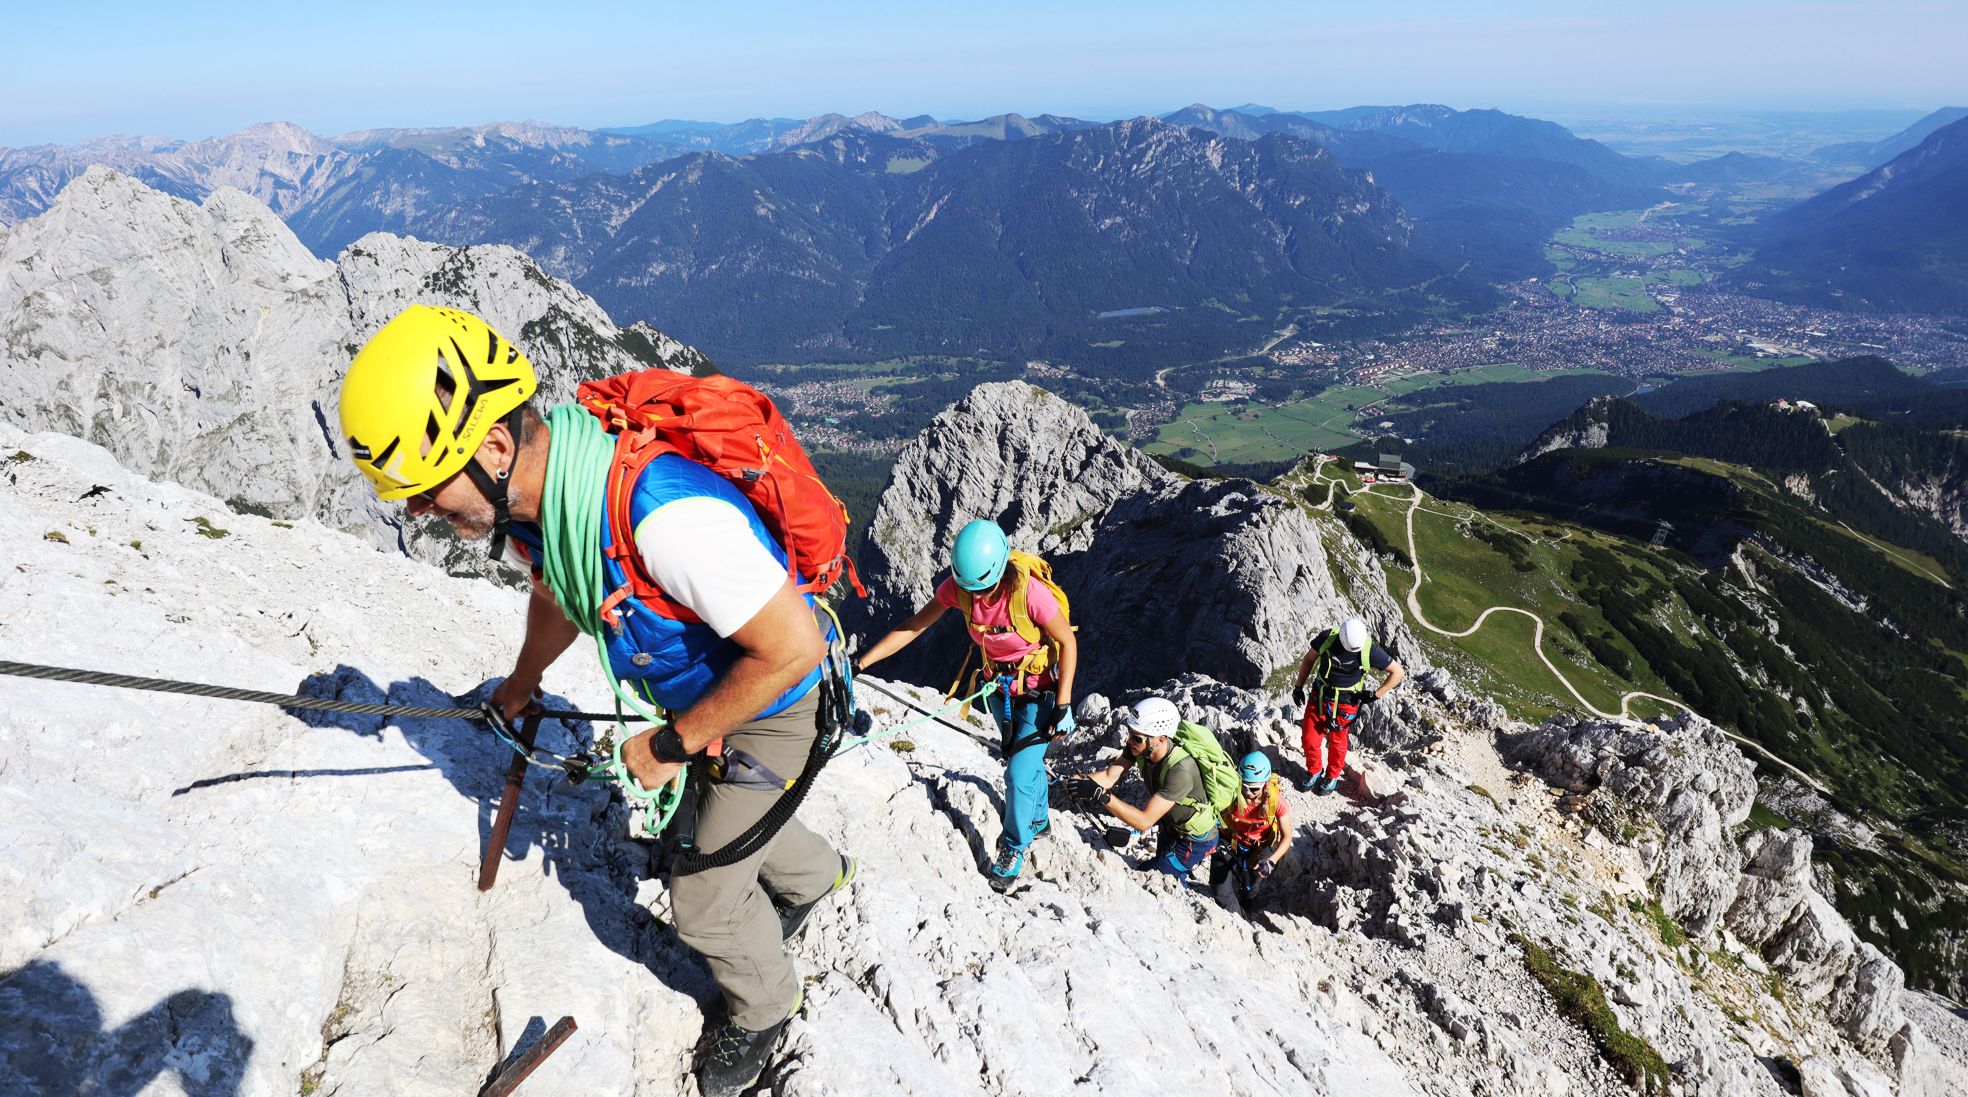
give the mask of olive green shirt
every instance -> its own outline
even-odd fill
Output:
[[[1142,760],[1143,775],[1152,796],[1160,796],[1174,804],[1159,822],[1160,827],[1173,830],[1183,829],[1196,810],[1191,803],[1208,803],[1206,787],[1198,762],[1184,753],[1170,765],[1162,765]]]

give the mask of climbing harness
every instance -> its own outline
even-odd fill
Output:
[[[1316,689],[1322,689],[1332,694],[1350,693],[1355,695],[1367,692],[1374,688],[1369,679],[1372,668],[1371,655],[1375,642],[1371,636],[1357,654],[1360,660],[1360,678],[1351,686],[1342,687],[1331,685],[1330,678],[1336,667],[1337,651],[1343,649],[1339,642],[1339,630],[1335,628],[1326,631],[1316,649],[1318,657],[1312,677]]]
[[[830,606],[822,600],[819,604],[832,622],[833,638],[823,659],[823,673],[815,689],[819,696],[814,740],[802,772],[764,814],[746,830],[712,853],[699,853],[692,842],[675,844],[675,855],[670,868],[672,878],[736,864],[762,851],[798,810],[825,764],[835,753],[843,729],[853,725],[855,713],[852,672],[841,627]],[[685,820],[694,826],[694,812],[686,809]],[[709,762],[699,762],[692,767],[708,766]]]
[[[617,440],[588,409],[568,403],[550,409],[546,418],[552,440],[541,501],[542,563],[545,580],[576,629],[594,640],[600,669],[619,702],[654,724],[669,723],[661,706],[616,673],[608,651],[609,632],[621,627],[619,607],[613,607],[602,554],[598,550],[608,520],[603,496],[617,460]],[[656,791],[643,788],[621,762],[619,742],[588,757],[554,760],[576,780],[615,780],[641,813],[640,831],[647,837],[662,837],[677,855],[671,871],[676,876],[736,862],[764,845],[792,815],[854,713],[842,628],[829,605],[817,603],[831,622],[832,639],[824,662],[814,750],[800,776],[788,781],[770,772],[740,776],[739,787],[758,787],[766,781],[785,793],[767,814],[721,850],[705,855],[695,849],[694,833],[696,789],[706,780],[725,780],[733,770],[718,743],[712,746],[709,758],[686,767],[672,781]],[[760,768],[746,755],[739,770]],[[681,828],[663,837],[677,819]]]

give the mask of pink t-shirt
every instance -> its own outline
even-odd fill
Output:
[[[972,638],[982,649],[987,659],[997,662],[1015,662],[1038,648],[1041,642],[1027,642],[1012,628],[1009,609],[1011,599],[1008,592],[1002,599],[991,600],[986,596],[978,596],[975,601],[971,631]],[[1059,618],[1058,602],[1045,583],[1028,581],[1027,590],[1028,613],[1034,623],[1042,626]],[[958,591],[953,579],[946,577],[936,589],[936,601],[947,608],[959,608]],[[982,631],[975,625],[983,625]]]

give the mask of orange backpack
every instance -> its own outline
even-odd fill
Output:
[[[630,505],[640,472],[658,456],[675,453],[705,466],[730,481],[752,505],[787,555],[788,572],[804,593],[825,592],[845,573],[856,595],[867,594],[846,551],[848,517],[845,507],[826,487],[772,400],[749,386],[725,376],[696,377],[653,368],[580,384],[575,399],[617,437],[606,490],[612,542],[607,552],[628,579],[600,607],[602,619],[616,623],[615,607],[631,595],[670,620],[697,621],[696,615],[666,595],[646,574],[635,544]]]

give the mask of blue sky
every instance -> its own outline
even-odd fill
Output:
[[[1732,108],[1924,108],[1968,100],[1968,2],[1783,3],[1776,0],[1520,0],[1513,2],[1310,0],[1301,3],[1021,2],[958,6],[836,0],[830,3],[511,2],[173,5],[6,0],[0,15],[0,146],[75,141],[113,132],[196,138],[279,118],[328,134],[375,126],[442,125],[529,118],[586,126],[631,125],[672,116],[719,120],[868,110],[961,119],[1009,110],[1109,118],[1170,109],[1196,100],[1223,107],[1252,101],[1296,109],[1423,101],[1551,114],[1614,104],[1701,104]]]

